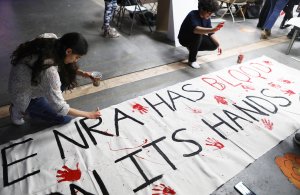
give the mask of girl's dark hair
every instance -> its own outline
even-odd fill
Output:
[[[37,38],[31,41],[28,41],[19,45],[16,50],[12,53],[11,58],[11,65],[24,64],[29,66],[32,70],[31,84],[35,86],[39,84],[41,80],[40,76],[41,72],[51,66],[56,65],[59,67],[59,72],[62,85],[65,89],[71,89],[77,86],[76,76],[76,72],[78,69],[78,65],[75,63],[67,65],[64,64],[64,59],[66,56],[66,49],[71,48],[73,54],[84,55],[88,52],[88,44],[86,40],[80,33],[73,32],[63,35],[60,39],[50,38]],[[30,59],[37,56],[37,60],[32,63],[34,64],[29,64]],[[53,60],[53,63],[45,63],[48,59]],[[24,59],[26,58],[26,62]],[[23,60],[22,62],[19,61]]]
[[[198,10],[200,11],[204,11],[211,12],[213,13],[218,11],[219,9],[219,4],[217,0],[198,0]]]
[[[59,40],[63,54],[65,57],[65,53],[66,49],[71,48],[73,54],[83,55],[87,54],[88,50],[88,44],[86,40],[80,33],[72,32],[73,33],[68,33],[63,35]]]
[[[71,48],[73,54],[83,55],[87,54],[88,50],[88,44],[86,40],[80,33],[72,32],[73,33],[68,33],[64,35],[59,39],[60,49],[59,55],[64,57],[65,57],[66,53],[66,49]],[[59,66],[59,71],[60,79],[62,84],[62,88],[63,90],[67,89],[70,90],[77,86],[78,85],[76,79],[76,73],[78,69],[78,65],[75,63],[67,65]]]

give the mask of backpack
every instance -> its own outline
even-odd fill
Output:
[[[256,3],[247,3],[242,9],[245,16],[245,18],[250,19],[254,19],[259,18],[260,11],[261,7],[262,6]]]

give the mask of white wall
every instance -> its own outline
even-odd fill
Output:
[[[175,47],[180,46],[179,42],[177,37],[180,29],[180,27],[187,14],[192,10],[197,10],[198,8],[198,0],[171,0],[170,4],[169,15],[168,31],[167,35],[169,39],[175,41]]]

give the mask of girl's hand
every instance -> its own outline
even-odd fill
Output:
[[[100,117],[101,115],[100,110],[98,107],[96,111],[88,112],[88,114],[87,118],[92,119],[96,119]]]
[[[87,78],[91,78],[91,72],[84,71],[82,75],[83,77]]]

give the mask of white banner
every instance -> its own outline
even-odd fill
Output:
[[[190,80],[169,87],[110,107],[102,110],[102,118],[95,120],[77,118],[67,125],[61,126],[56,126],[11,142],[1,146],[0,195],[30,194],[34,195],[55,194],[111,194],[115,195],[126,194],[178,195],[195,194],[209,194],[238,173],[255,160],[294,132],[300,127],[299,95],[300,91],[300,80],[298,71],[281,64],[265,56]]]

